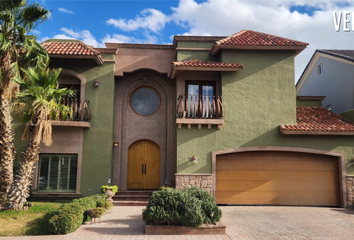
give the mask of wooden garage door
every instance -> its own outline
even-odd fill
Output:
[[[216,195],[218,204],[265,205],[287,205],[340,206],[340,198],[338,162],[334,157],[303,153],[283,152],[245,152],[243,153],[237,153],[221,155],[217,156],[216,167],[217,167],[216,176]]]

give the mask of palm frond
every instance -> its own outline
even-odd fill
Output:
[[[4,22],[13,22],[15,20],[15,16],[13,15],[11,11],[3,11],[1,12],[0,13],[0,20]]]
[[[26,4],[26,0],[0,0],[0,11],[11,10],[15,9],[16,8],[22,7]]]
[[[22,105],[22,109],[20,109],[22,118],[26,118],[35,124],[33,132],[33,141],[36,143],[42,142],[47,145],[52,144],[51,135],[51,126],[50,121],[57,120],[69,120],[72,116],[72,112],[70,107],[65,106],[60,103],[63,98],[73,95],[73,91],[65,88],[59,89],[58,79],[61,69],[55,69],[53,70],[37,68],[28,68],[27,70],[23,70],[23,74],[27,77],[25,80],[19,77],[15,79],[15,82],[21,86],[22,91],[17,94],[16,105]]]
[[[44,8],[44,7],[37,3],[33,3],[33,4],[28,5],[23,8],[18,17],[20,19],[20,23],[23,23],[23,25],[28,31],[32,30],[38,26],[38,24],[39,24],[47,20],[51,17],[51,15],[50,11]]]

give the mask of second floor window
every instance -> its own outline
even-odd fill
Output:
[[[214,81],[204,81],[206,82],[198,81],[186,81],[186,108],[187,112],[186,113],[188,118],[195,117],[209,118],[214,117],[213,115],[215,102],[215,98],[216,84]]]

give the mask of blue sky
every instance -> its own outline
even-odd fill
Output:
[[[354,1],[326,0],[242,0],[161,0],[157,1],[139,0],[112,0],[108,1],[80,0],[62,1],[46,0],[39,0],[39,3],[52,12],[52,19],[39,26],[34,32],[40,42],[50,38],[73,38],[81,40],[90,45],[97,47],[104,47],[104,42],[148,43],[163,44],[172,43],[172,35],[201,35],[228,36],[243,29],[248,29],[276,35],[310,43],[308,48],[295,59],[295,80],[297,81],[308,61],[316,49],[353,49],[354,34],[351,21],[347,24],[351,31],[347,32],[342,31],[336,32],[334,27],[333,12],[349,12],[354,15]]]

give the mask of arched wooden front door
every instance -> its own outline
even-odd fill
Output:
[[[142,140],[132,144],[129,148],[128,153],[128,182],[127,189],[158,189],[160,186],[160,147],[151,141],[146,140]]]

